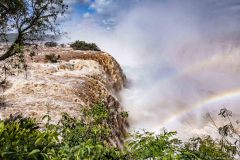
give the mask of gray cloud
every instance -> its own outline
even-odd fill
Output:
[[[153,4],[152,7],[157,7],[160,3],[162,6],[161,10],[165,7],[170,7],[173,3],[172,9],[179,9],[188,10],[190,13],[193,9],[195,15],[199,14],[199,18],[203,18],[208,23],[213,25],[218,20],[224,20],[225,17],[227,23],[236,23],[236,18],[240,18],[239,10],[240,4],[237,0],[205,0],[201,1],[197,0],[185,0],[181,1],[175,0],[160,0],[162,1],[156,0],[93,0],[95,1],[87,0],[71,0],[67,3],[78,3],[88,5],[88,7],[96,11],[94,15],[97,20],[102,21],[107,21],[110,19],[118,19],[119,17],[124,18],[127,14],[129,12],[135,7],[142,6],[144,9],[144,5]],[[233,17],[234,21],[232,21],[228,18]],[[171,14],[171,10],[168,11],[170,12],[165,14]],[[156,6],[153,5],[156,4]]]

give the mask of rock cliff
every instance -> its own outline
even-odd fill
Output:
[[[35,117],[39,121],[44,115],[49,114],[52,118],[52,123],[56,123],[61,117],[61,112],[66,112],[72,116],[77,117],[81,115],[80,110],[81,107],[90,107],[94,104],[100,101],[104,102],[107,108],[114,114],[115,134],[116,136],[115,143],[119,143],[123,138],[126,131],[127,121],[120,115],[123,111],[118,94],[126,84],[126,78],[120,66],[114,58],[107,53],[101,52],[90,52],[74,51],[67,48],[43,48],[38,52],[39,54],[31,58],[27,55],[27,71],[20,72],[16,70],[14,71],[14,75],[8,77],[6,81],[0,86],[2,101],[0,111],[0,118],[7,118],[10,114],[21,113],[25,116]],[[54,53],[60,56],[59,62],[55,63],[48,63],[44,55]]]

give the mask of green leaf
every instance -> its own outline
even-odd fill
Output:
[[[48,160],[49,159],[47,154],[43,153],[40,154],[43,156],[44,160]]]
[[[44,140],[43,137],[39,137],[35,142],[35,145],[40,145],[43,141]]]
[[[35,149],[31,151],[28,155],[29,157],[34,155],[41,152],[40,151],[39,149]]]
[[[0,135],[4,130],[4,122],[0,122]]]
[[[11,155],[16,153],[14,152],[4,152],[1,154],[4,158],[5,155]]]

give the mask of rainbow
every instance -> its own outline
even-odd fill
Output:
[[[207,98],[203,100],[198,102],[191,107],[187,107],[187,108],[180,111],[174,114],[169,118],[168,118],[161,123],[160,128],[161,128],[172,122],[189,113],[190,113],[195,110],[203,107],[209,104],[211,104],[228,99],[232,99],[238,97],[240,97],[240,88],[236,89],[234,89],[226,91],[225,91],[222,93],[207,97]],[[214,65],[215,64],[219,64],[217,63],[222,62],[222,55],[216,55],[216,54],[212,56],[193,65],[182,70],[182,71],[175,74],[160,81],[160,84],[164,85],[164,83],[169,81],[170,80],[176,80],[186,75],[192,74],[200,71],[204,68],[208,68]]]
[[[193,112],[194,110],[202,108],[207,105],[217,103],[215,102],[220,102],[225,100],[232,99],[240,97],[240,88],[236,89],[235,89],[223,92],[223,93],[208,97],[208,98],[195,104],[191,107],[180,111],[164,121],[160,126],[161,128],[172,122],[177,120],[181,117],[182,117],[187,114]]]
[[[161,81],[159,82],[161,83],[168,82],[170,80],[177,79],[181,77],[186,75],[195,73],[199,71],[204,68],[208,68],[212,66],[213,64],[217,64],[219,61],[221,64],[222,60],[222,55],[214,55],[210,57],[208,57],[208,58],[201,61],[195,64],[185,68],[175,74],[165,78]]]
[[[190,113],[197,109],[203,108],[205,106],[219,102],[229,99],[231,99],[231,100],[235,98],[240,97],[240,88],[235,89],[227,90],[219,94],[217,94],[210,96],[205,99],[200,101],[195,104],[192,105],[192,107],[188,107],[174,114],[168,118],[163,121],[158,128],[160,128],[164,127],[172,122],[177,120],[181,117]],[[195,64],[185,68],[179,71],[175,74],[164,78],[159,82],[160,85],[164,85],[165,83],[170,81],[172,80],[176,80],[187,75],[189,75],[193,74],[197,72],[201,72],[204,68],[204,70],[213,66],[217,64],[222,63],[223,57],[225,55],[219,54],[214,54],[214,55]]]

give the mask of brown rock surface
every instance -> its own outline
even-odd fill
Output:
[[[125,86],[126,78],[120,66],[114,58],[108,54],[103,52],[90,52],[74,51],[70,49],[47,49],[45,48],[40,51],[38,55],[33,57],[31,61],[30,57],[26,57],[28,68],[27,72],[19,72],[15,71],[15,76],[9,76],[7,79],[7,87],[2,87],[2,96],[4,99],[4,104],[1,104],[0,111],[0,118],[5,118],[12,114],[19,112],[26,116],[31,116],[37,118],[39,121],[47,112],[52,118],[52,122],[55,123],[61,118],[61,113],[65,112],[75,117],[80,116],[80,108],[84,106],[90,106],[100,101],[103,101],[115,116],[116,132],[116,136],[121,140],[124,134],[127,123],[121,116],[122,108],[118,96],[118,92]],[[44,59],[44,54],[54,53],[61,56],[59,63],[49,63]]]

